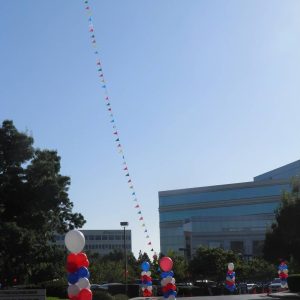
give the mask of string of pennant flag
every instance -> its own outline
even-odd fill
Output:
[[[103,93],[105,105],[108,113],[110,122],[112,126],[112,132],[117,150],[121,157],[122,161],[122,167],[128,186],[130,190],[132,200],[134,204],[133,205],[137,213],[137,218],[140,224],[143,229],[146,240],[147,246],[150,246],[150,251],[154,252],[150,235],[148,228],[146,225],[142,211],[141,205],[138,200],[132,178],[129,171],[128,165],[125,158],[124,151],[120,138],[119,132],[117,127],[110,97],[109,95],[100,57],[99,49],[98,49],[92,15],[92,10],[90,4],[88,0],[84,0],[85,10],[87,14],[88,18],[88,29],[90,36],[90,40],[96,59],[96,64],[97,72],[101,88],[103,89]]]

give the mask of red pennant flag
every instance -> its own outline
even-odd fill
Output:
[[[120,145],[119,143],[117,147],[121,147],[121,143]]]
[[[108,95],[105,99],[105,100],[109,100],[109,99]]]
[[[131,183],[131,179],[130,180],[129,178],[128,183]]]
[[[127,166],[126,168],[125,166],[124,170],[128,170]]]
[[[92,28],[90,28],[89,32],[93,32],[95,30]]]
[[[143,217],[140,217],[139,220],[143,220]]]
[[[109,108],[108,107],[108,111],[111,111],[113,109]]]
[[[112,134],[118,135],[118,132],[117,131]]]
[[[148,245],[151,245],[151,242],[149,242]]]
[[[137,204],[135,207],[136,208],[137,208],[141,207]]]

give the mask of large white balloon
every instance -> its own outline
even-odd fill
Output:
[[[83,234],[78,230],[75,229],[70,231],[65,235],[65,244],[68,250],[73,253],[78,253],[82,251],[85,245],[85,238]]]
[[[90,283],[88,279],[84,277],[85,278],[80,278],[78,282],[75,284],[81,289],[85,289],[83,288],[90,289]]]
[[[78,295],[78,294],[80,291],[80,289],[77,285],[73,284],[68,286],[68,290],[67,291],[69,296],[74,296]]]
[[[233,263],[229,263],[228,266],[228,270],[233,271],[234,269],[234,264]]]

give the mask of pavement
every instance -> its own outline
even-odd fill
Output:
[[[293,293],[288,291],[284,291],[282,292],[281,292],[269,294],[269,297],[276,299],[300,299],[300,293]]]
[[[212,296],[207,296],[185,297],[179,297],[176,299],[181,300],[264,300],[285,299],[291,299],[289,300],[296,299],[294,300],[300,299],[300,294],[298,293],[291,293],[287,291],[283,292],[273,293],[268,295],[264,293],[265,294],[246,294],[234,295]],[[138,297],[130,299],[131,300],[163,300],[163,297]]]

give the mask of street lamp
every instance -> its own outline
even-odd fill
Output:
[[[123,239],[124,243],[123,242],[124,258],[124,266],[125,272],[124,276],[125,280],[125,292],[127,296],[127,260],[126,243],[126,233],[125,228],[130,224],[127,222],[120,222],[120,224],[124,229]]]

